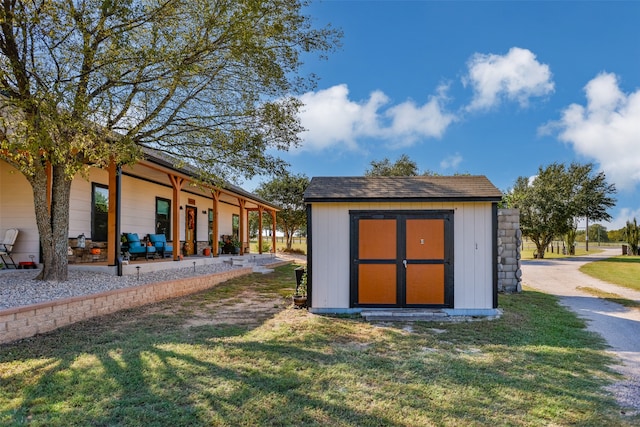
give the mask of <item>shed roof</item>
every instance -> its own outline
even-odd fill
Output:
[[[435,201],[500,201],[503,193],[498,189],[484,176],[421,176],[399,177],[313,177],[304,194],[305,203],[324,202],[375,201],[420,201],[424,202]]]

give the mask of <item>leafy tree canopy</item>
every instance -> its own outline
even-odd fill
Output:
[[[625,237],[627,242],[629,246],[629,252],[633,255],[640,255],[640,249],[639,247],[640,243],[640,227],[637,222],[635,217],[632,222],[627,220],[625,231]]]
[[[281,207],[281,211],[276,215],[277,228],[284,232],[286,239],[286,246],[289,251],[292,247],[293,235],[298,231],[302,231],[306,226],[306,208],[304,202],[304,192],[309,184],[309,180],[307,176],[302,174],[293,175],[287,173],[273,178],[271,181],[261,184],[255,193],[266,199],[271,201]]]
[[[417,163],[409,158],[407,154],[402,154],[393,164],[388,158],[378,161],[375,160],[371,161],[371,168],[365,171],[365,176],[416,176],[420,175]],[[431,172],[427,172],[423,175],[434,175]]]
[[[607,183],[604,172],[595,172],[593,164],[583,164],[573,163],[568,167],[563,164],[554,163],[544,168],[540,167],[537,175],[533,178],[519,177],[512,190],[505,195],[504,205],[520,209],[520,224],[523,234],[531,239],[536,245],[538,258],[543,258],[546,248],[556,236],[568,235],[575,239],[577,219],[587,217],[592,221],[607,220],[611,218],[607,210],[616,204],[612,195],[616,193],[615,185]],[[569,240],[568,244],[571,248],[574,242]]]
[[[330,28],[314,29],[309,18],[301,13],[305,4],[294,0],[85,0],[51,1],[0,0],[0,92],[3,101],[0,125],[0,157],[23,173],[32,185],[43,257],[45,279],[66,280],[66,256],[70,181],[88,165],[103,166],[113,159],[119,163],[131,162],[141,155],[140,147],[145,144],[198,166],[203,177],[214,178],[253,175],[284,170],[283,162],[268,153],[297,144],[301,129],[296,113],[301,104],[293,95],[313,87],[314,76],[303,77],[296,75],[304,52],[328,53],[337,45],[340,33]],[[47,168],[51,168],[52,200],[50,213],[46,201]]]

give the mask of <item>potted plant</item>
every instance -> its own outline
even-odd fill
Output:
[[[234,254],[239,254],[240,252],[240,248],[241,244],[238,238],[234,235],[232,238],[232,242],[231,242],[234,248]]]
[[[293,296],[293,300],[296,307],[305,307],[307,303],[307,272],[305,268],[301,267],[296,270],[296,288],[295,293]]]

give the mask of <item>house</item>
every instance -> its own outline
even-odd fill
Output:
[[[313,313],[350,313],[379,308],[428,308],[441,309],[452,315],[494,315],[497,307],[497,204],[503,195],[485,176],[417,176],[413,177],[313,177],[304,195],[307,207],[308,231],[308,303]]]
[[[90,168],[88,178],[78,176],[72,181],[70,201],[69,263],[104,261],[114,266],[121,255],[118,250],[122,233],[136,233],[142,241],[148,235],[161,233],[174,249],[169,255],[176,261],[182,256],[201,254],[205,248],[211,248],[214,255],[218,255],[221,236],[232,236],[241,242],[240,255],[249,251],[248,217],[250,212],[258,212],[261,224],[262,214],[271,215],[273,225],[278,207],[230,183],[221,187],[197,182],[195,171],[187,167],[175,167],[173,161],[155,150],[144,148],[144,158],[133,165],[120,167],[112,165],[107,169]],[[6,229],[16,228],[20,230],[12,258],[17,262],[40,261],[40,245],[31,187],[23,175],[7,163],[0,159],[0,234],[4,235]],[[90,248],[101,248],[100,255],[90,254]],[[259,236],[259,251],[262,251],[262,236]],[[77,241],[86,239],[84,248]],[[270,248],[275,250],[275,237]]]

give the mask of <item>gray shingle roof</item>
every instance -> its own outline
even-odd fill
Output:
[[[304,194],[305,202],[370,201],[501,201],[502,193],[484,176],[424,176],[402,177],[313,177]]]

